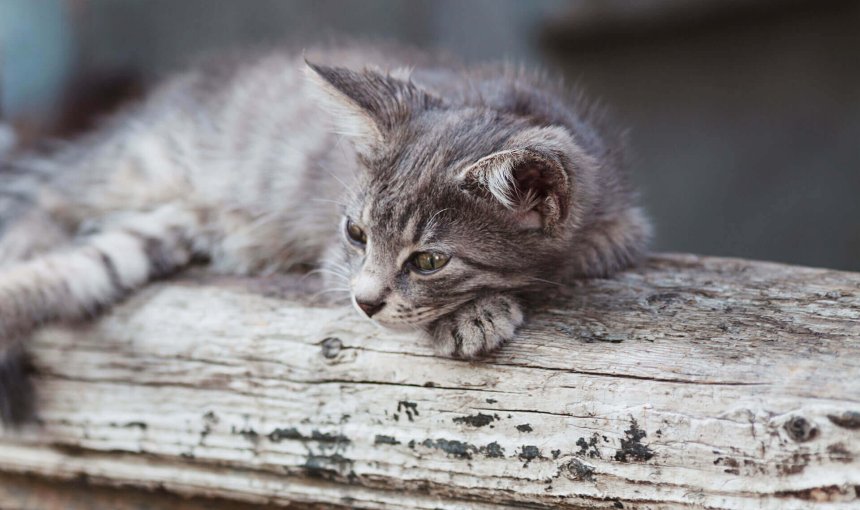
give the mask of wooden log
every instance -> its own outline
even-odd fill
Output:
[[[192,275],[154,285],[129,299],[97,323],[42,331],[32,343],[41,422],[25,431],[4,433],[0,441],[0,508],[17,506],[6,481],[26,474],[33,485],[84,478],[96,486],[151,488],[182,496],[297,508],[472,508],[783,509],[860,507],[860,274],[718,258],[663,254],[613,279],[583,282],[547,296],[531,315],[518,338],[489,359],[472,363],[435,357],[429,343],[416,335],[382,330],[358,317],[350,308],[308,304],[306,284],[297,276],[247,280]],[[35,502],[41,493],[34,489],[25,495]]]

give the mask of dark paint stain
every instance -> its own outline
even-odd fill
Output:
[[[52,449],[59,451],[65,455],[78,457],[86,454],[88,450],[82,447],[77,445],[67,444],[61,444],[57,443],[51,445]]]
[[[339,476],[342,477],[346,473],[347,482],[353,483],[357,477],[352,469],[353,461],[344,457],[337,453],[330,455],[321,455],[312,453],[307,456],[303,467],[309,476],[330,481],[336,480]]]
[[[485,400],[487,401],[486,402],[490,404],[493,404],[499,402],[495,399],[489,398]]]
[[[551,451],[552,457],[553,459],[557,459],[560,455],[561,453],[562,452],[558,449]]]
[[[504,449],[496,442],[492,442],[483,447],[478,450],[480,451],[490,458],[504,458]]]
[[[213,411],[209,411],[203,415],[203,428],[201,431],[199,444],[202,445],[206,438],[212,431],[212,427],[218,424],[219,420]]]
[[[430,381],[423,383],[424,388],[425,387],[432,388],[436,386],[434,382]]]
[[[595,469],[592,467],[587,465],[576,459],[573,459],[563,466],[571,473],[573,479],[578,480],[582,480],[591,482],[595,481],[594,475]]]
[[[623,462],[628,462],[628,459],[643,461],[651,459],[654,455],[653,451],[646,445],[642,444],[640,441],[646,437],[646,432],[640,429],[636,420],[631,418],[630,428],[625,431],[625,438],[621,438],[621,448],[616,451],[614,459]]]
[[[247,440],[253,443],[257,443],[259,440],[259,434],[252,428],[248,427],[237,430],[233,426],[231,429],[231,433],[237,434],[241,436]]]
[[[624,507],[623,503],[620,501],[615,501],[613,505],[613,507],[619,509],[623,509]]]
[[[124,424],[123,427],[128,428],[137,428],[141,430],[145,430],[149,427],[146,423],[139,421],[132,421]]]
[[[576,445],[580,447],[580,450],[576,453],[581,456],[587,456],[591,458],[602,458],[597,446],[600,437],[596,432],[587,440],[582,437],[577,440]]]
[[[740,463],[736,459],[728,457],[719,457],[714,461],[714,465],[721,465],[727,466],[724,472],[729,474],[740,475]]]
[[[277,443],[283,440],[301,440],[306,438],[302,435],[296,428],[292,427],[290,428],[276,428],[269,433],[267,437],[272,442]]]
[[[332,359],[336,357],[342,349],[343,347],[342,341],[338,338],[334,337],[329,337],[322,340],[321,345],[322,355],[328,359]]]
[[[307,450],[305,462],[302,466],[308,476],[333,481],[355,483],[358,478],[353,469],[353,461],[343,456],[343,449],[352,442],[345,435],[311,430],[310,435],[303,434],[295,427],[280,427],[272,430],[267,436],[270,441],[276,443],[286,440],[300,441]],[[348,419],[348,415],[343,415],[342,418]]]
[[[267,436],[270,441],[276,443],[286,440],[313,441],[323,443],[341,445],[349,444],[351,440],[345,436],[338,434],[325,433],[317,430],[313,430],[310,436],[306,436],[301,433],[294,427],[288,428],[275,428]]]
[[[860,412],[853,411],[849,411],[839,415],[827,415],[828,419],[834,424],[840,427],[855,430],[860,429]]]
[[[416,403],[403,400],[398,402],[397,409],[397,413],[405,412],[410,422],[412,422],[414,417],[419,415],[417,408],[417,403]],[[397,415],[395,415],[395,419],[397,419]]]
[[[374,445],[384,444],[391,445],[396,445],[401,444],[399,440],[398,442],[394,437],[385,435],[375,435]]]
[[[434,441],[430,439],[427,439],[420,444],[428,448],[440,449],[449,455],[462,459],[472,459],[472,454],[477,452],[480,450],[473,445],[462,441],[441,439]]]
[[[784,429],[793,440],[797,442],[807,442],[817,437],[819,432],[816,426],[804,418],[799,416],[796,416],[787,421],[784,425]]]
[[[838,485],[831,485],[822,487],[793,491],[778,491],[774,493],[776,497],[797,499],[819,503],[824,502],[831,502],[841,500],[849,493]],[[856,485],[853,491],[858,492]]]
[[[808,453],[795,452],[792,456],[783,463],[777,465],[777,470],[780,475],[788,476],[802,473],[809,464],[812,456]]]
[[[528,424],[520,424],[522,425],[517,425],[516,428],[519,432],[525,433],[529,433],[533,431],[532,427]]]
[[[828,455],[830,460],[837,462],[844,463],[849,463],[853,461],[853,456],[849,450],[841,443],[836,443],[828,446],[827,449]]]
[[[527,467],[531,461],[537,458],[542,458],[541,453],[538,447],[534,445],[523,445],[519,454],[518,458],[525,461],[522,467]]]
[[[319,442],[330,443],[343,444],[347,444],[351,443],[351,440],[345,436],[341,434],[322,433],[317,430],[313,430],[311,436],[311,440]]]
[[[746,473],[745,474],[749,475],[750,473],[759,474],[763,475],[768,473],[767,468],[763,465],[749,459],[744,459],[743,464],[746,469]]]
[[[480,413],[476,415],[472,415],[461,417],[457,417],[453,418],[453,422],[469,425],[473,427],[482,427],[490,424],[499,418],[496,416]]]

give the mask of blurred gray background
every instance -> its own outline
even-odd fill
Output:
[[[302,47],[343,34],[446,49],[469,60],[512,59],[556,70],[611,108],[617,121],[631,130],[633,176],[657,225],[656,249],[772,260],[860,271],[860,2],[833,0],[578,0],[574,1],[466,0],[401,1],[263,0],[0,0],[0,113],[5,122],[12,123],[25,144],[50,136],[69,136],[93,124],[93,119],[141,93],[149,82],[196,57],[239,46],[282,44]]]

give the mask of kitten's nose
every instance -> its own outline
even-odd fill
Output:
[[[363,310],[368,317],[371,317],[382,309],[386,303],[383,301],[372,302],[362,301],[356,301],[358,306]]]

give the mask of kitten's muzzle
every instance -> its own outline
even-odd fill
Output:
[[[386,305],[385,301],[380,301],[372,302],[355,300],[357,305],[368,317],[371,317],[382,309]]]

